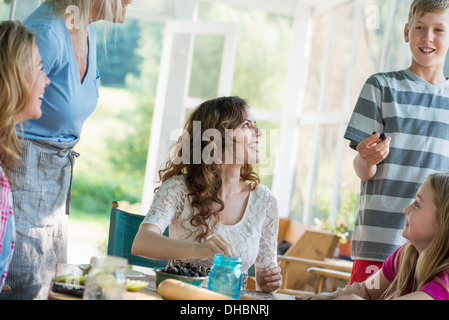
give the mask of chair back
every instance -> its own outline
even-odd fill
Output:
[[[159,260],[146,258],[133,255],[131,252],[132,245],[141,223],[145,217],[144,215],[130,213],[117,208],[111,207],[109,234],[107,255],[109,255],[127,258],[129,264],[143,267],[156,268],[164,268],[167,264],[168,260]],[[168,228],[164,231],[164,235],[168,236]]]
[[[278,241],[278,245],[282,239],[292,244],[296,243],[302,236],[308,227],[298,221],[292,219],[284,218],[280,218],[279,220]]]
[[[279,236],[292,244],[284,254],[285,257],[292,257],[319,261],[323,261],[326,258],[331,258],[338,243],[339,238],[335,235],[328,232],[318,230],[312,227],[304,225],[298,221],[287,219],[280,222]],[[288,262],[280,260],[279,264],[283,271],[283,288],[296,289],[302,288],[310,278],[310,274],[306,270],[311,266],[297,264],[290,268]]]

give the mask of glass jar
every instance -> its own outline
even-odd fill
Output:
[[[86,283],[83,295],[83,300],[118,300],[123,299],[126,291],[126,277],[125,272],[127,264],[127,259],[113,256],[108,256],[104,257],[94,257],[91,262],[91,267],[87,275]]]
[[[214,257],[214,262],[209,274],[208,289],[225,295],[237,300],[238,300],[240,296],[242,276],[242,259],[239,257],[234,257],[216,254]]]

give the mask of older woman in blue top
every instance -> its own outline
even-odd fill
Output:
[[[8,283],[13,289],[7,295],[2,295],[1,299],[47,299],[51,279],[54,275],[57,263],[66,262],[67,254],[67,216],[70,212],[70,198],[74,159],[78,155],[73,149],[79,139],[84,121],[91,115],[97,104],[100,78],[96,63],[96,35],[92,23],[101,20],[117,23],[124,23],[126,8],[133,0],[47,0],[30,15],[23,23],[37,35],[36,42],[41,54],[44,70],[51,82],[42,98],[42,118],[23,122],[23,132],[18,128],[17,132],[25,138],[21,165],[13,171],[13,179],[20,182],[13,190],[13,198],[17,230],[15,253],[9,268]]]

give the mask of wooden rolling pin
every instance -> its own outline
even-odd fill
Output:
[[[234,300],[229,297],[215,292],[207,289],[183,282],[178,280],[172,279],[166,279],[160,283],[157,292],[163,299],[168,300]]]

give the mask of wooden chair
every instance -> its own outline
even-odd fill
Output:
[[[11,287],[9,285],[5,284],[4,284],[0,291],[11,291]]]
[[[331,277],[337,279],[345,280],[348,284],[350,282],[350,278],[351,274],[350,269],[346,269],[347,267],[342,266],[342,267],[344,271],[331,270],[324,268],[313,267],[308,269],[307,271],[312,274],[317,275],[317,283],[315,293],[318,294],[322,292],[322,287],[324,278],[327,277]],[[332,264],[330,268],[336,269],[336,265]]]
[[[313,228],[294,220],[281,218],[279,222],[279,230],[278,243],[283,239],[292,244],[290,248],[283,255],[278,257],[279,264],[282,269],[283,279],[282,285],[278,292],[286,294],[299,295],[312,292],[301,290],[310,278],[312,273],[318,276],[315,293],[321,293],[323,280],[323,277],[331,277],[339,279],[349,280],[351,269],[352,267],[349,262],[331,258],[338,243],[339,238],[336,235]]]
[[[109,255],[127,258],[129,264],[149,268],[162,268],[166,266],[167,262],[166,260],[162,260],[150,259],[133,255],[132,255],[131,250],[134,239],[141,223],[145,217],[144,215],[128,212],[120,209],[120,202],[116,201],[113,201],[110,216],[110,223],[107,254]],[[168,236],[168,228],[164,231],[164,235]]]

